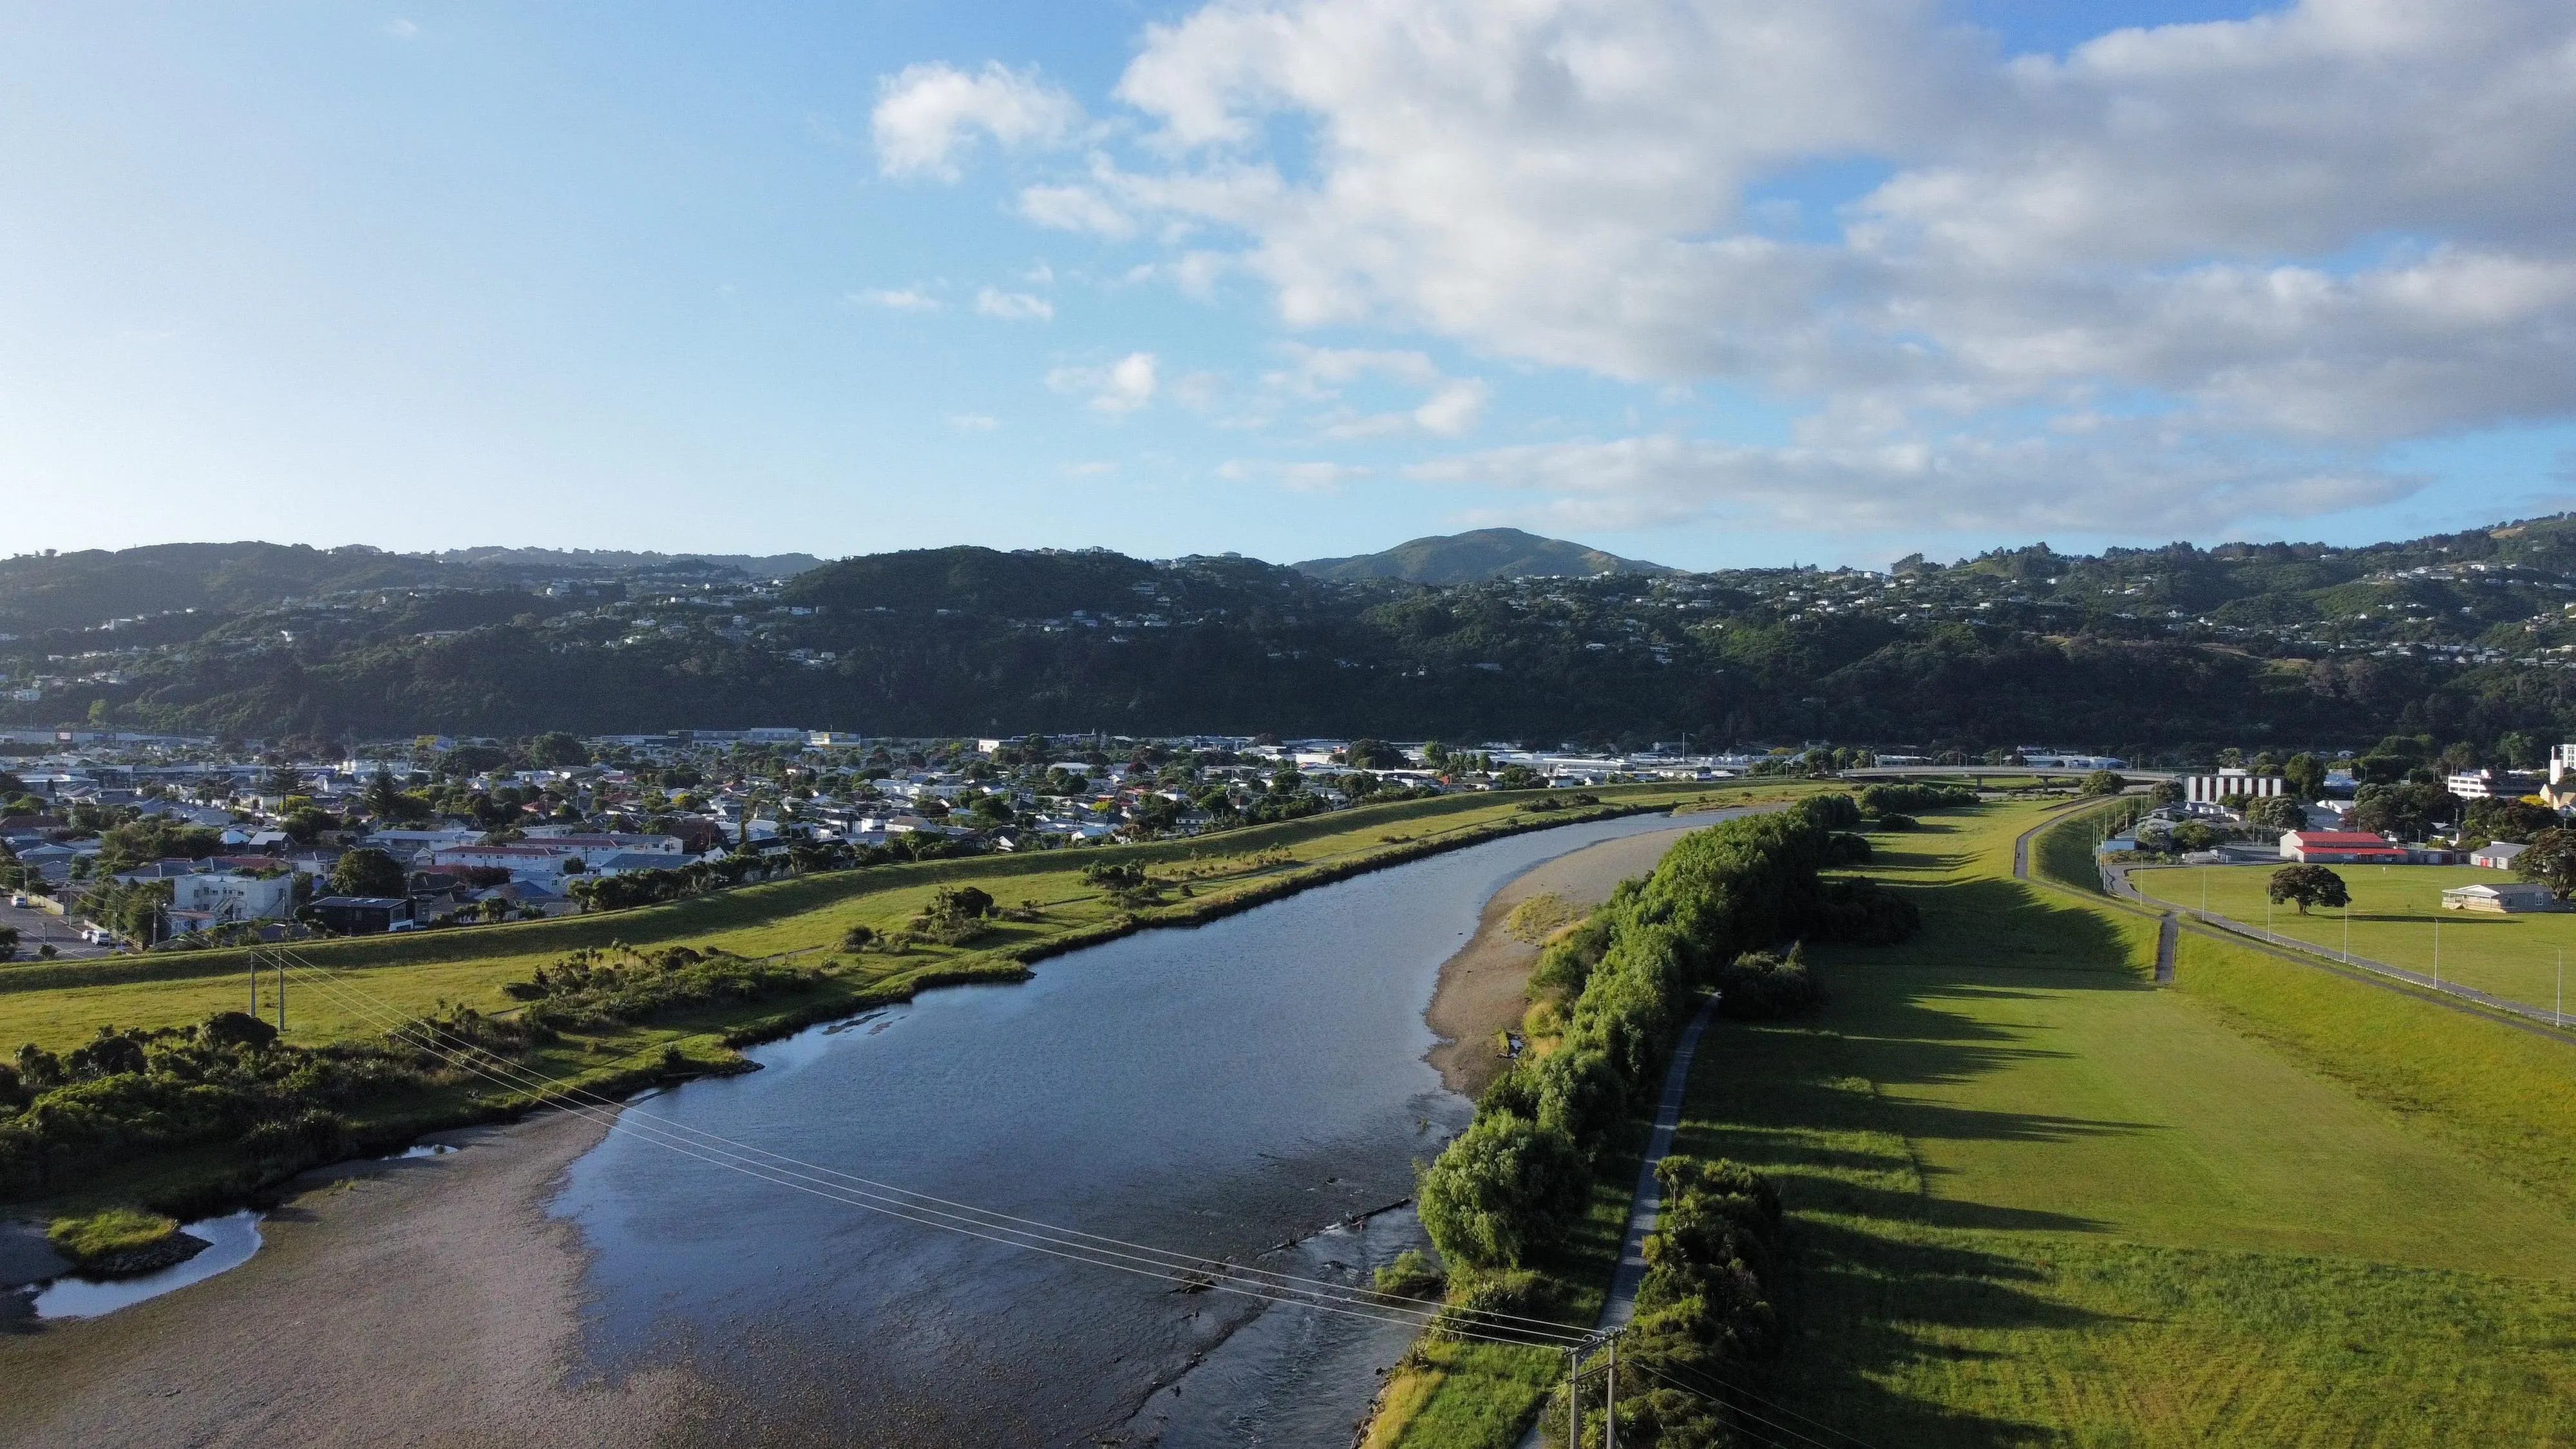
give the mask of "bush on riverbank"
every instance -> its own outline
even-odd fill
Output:
[[[0,1196],[42,1190],[73,1173],[107,1167],[156,1151],[244,1141],[261,1161],[288,1171],[323,1159],[303,1154],[337,1143],[336,1112],[369,1097],[432,1083],[444,1074],[438,1059],[403,1043],[341,1043],[314,1049],[284,1046],[245,1028],[242,1013],[224,1013],[202,1025],[124,1032],[105,1027],[89,1042],[62,1057],[29,1045],[18,1050],[14,1065],[22,1107],[0,1122]]]
[[[1588,1171],[1587,1156],[1608,1142],[1619,1118],[1658,1089],[1673,1039],[1703,988],[1718,986],[1750,1011],[1773,1014],[1813,1003],[1817,989],[1794,950],[1785,958],[1766,954],[1776,943],[1810,935],[1883,944],[1909,937],[1920,922],[1912,902],[1865,880],[1831,880],[1820,874],[1834,862],[1836,826],[1858,817],[1849,795],[1813,796],[1780,813],[1737,818],[1682,838],[1642,882],[1625,883],[1583,924],[1552,941],[1532,977],[1536,989],[1566,992],[1565,1030],[1553,1053],[1503,1076],[1480,1103],[1477,1120],[1421,1176],[1421,1219],[1452,1269],[1521,1268],[1555,1244],[1579,1207]],[[1569,1163],[1587,1171],[1564,1185]]]
[[[617,946],[571,952],[549,968],[539,968],[532,981],[507,983],[503,990],[515,999],[532,1003],[520,1018],[541,1042],[558,1032],[610,1024],[637,1024],[674,1011],[763,1000],[776,995],[811,990],[822,982],[824,972],[738,957],[722,950],[702,951],[680,945],[649,953]]]
[[[1618,1442],[1640,1449],[1714,1449],[1769,1440],[1742,1434],[1716,1387],[1741,1381],[1747,1367],[1778,1352],[1778,1317],[1772,1302],[1781,1245],[1782,1211],[1771,1183],[1738,1163],[1673,1155],[1660,1162],[1655,1173],[1663,1195],[1657,1229],[1642,1243],[1646,1267],[1630,1329],[1617,1349]],[[1541,1420],[1557,1444],[1567,1422],[1562,1388]]]

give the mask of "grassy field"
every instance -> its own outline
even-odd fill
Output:
[[[2269,926],[2275,932],[2337,953],[2345,948],[2347,921],[2352,954],[2427,973],[2501,997],[2553,1009],[2562,957],[2576,956],[2576,912],[2502,915],[2443,910],[2439,902],[2443,890],[2462,885],[2510,883],[2511,873],[2471,867],[2401,866],[2338,866],[2353,900],[2349,910],[2318,909],[2303,917],[2291,905],[2271,908]],[[2266,924],[2266,884],[2277,865],[2139,868],[2129,878],[2151,899],[2215,912],[2259,928]]]
[[[1818,1018],[1787,1024],[1718,1023],[1702,1046],[1679,1150],[1738,1158],[1778,1179],[1795,1224],[1788,1349],[1759,1392],[1865,1441],[1882,1445],[2545,1444],[2576,1439],[2576,1049],[2221,942],[2186,938],[2177,990],[2150,985],[2153,921],[2009,879],[2011,841],[2045,812],[2015,805],[1941,818],[1916,836],[1879,836],[1882,875],[1921,888],[1925,935],[1894,951],[1827,950],[1816,957],[1832,999]]]

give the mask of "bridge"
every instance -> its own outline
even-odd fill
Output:
[[[1948,765],[1933,764],[1852,768],[1837,772],[1837,777],[1856,780],[1910,778],[1932,776],[1981,778],[1996,777],[2017,777],[2043,779],[2081,779],[2094,772],[2089,769],[2019,765],[1971,764]],[[2167,771],[2122,767],[2112,771],[2130,782],[2159,782],[2182,778],[2185,772]]]

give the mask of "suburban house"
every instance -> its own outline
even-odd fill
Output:
[[[2310,864],[2410,864],[2410,852],[2377,834],[2351,831],[2293,831],[2281,835],[2279,849],[2281,858]]]
[[[411,921],[414,917],[413,904],[409,898],[328,896],[313,901],[309,908],[314,919],[327,930],[344,935],[385,933],[398,921]]]
[[[179,876],[172,879],[174,912],[204,912],[213,922],[283,918],[291,913],[294,879],[289,873],[265,876],[212,872]]]
[[[2445,909],[2494,913],[2519,913],[2554,911],[2560,909],[2559,902],[2547,887],[2535,884],[2504,883],[2494,885],[2478,884],[2447,889],[2443,892],[2442,903]]]
[[[2516,858],[2527,849],[2526,845],[2507,842],[2494,842],[2470,853],[2469,860],[2470,865],[2496,869],[2512,869]]]
[[[478,867],[507,870],[514,879],[555,879],[564,874],[566,863],[579,858],[579,852],[557,848],[550,843],[543,845],[526,844],[453,846],[431,852],[428,864],[432,867]]]

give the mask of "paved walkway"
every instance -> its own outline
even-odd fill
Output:
[[[1655,1169],[1670,1152],[1688,1087],[1690,1071],[1697,1043],[1714,1013],[1718,998],[1708,996],[1685,1029],[1675,1049],[1644,1156],[1617,1268],[1598,1326],[1606,1328],[1624,1325],[1633,1317],[1636,1297],[1646,1268],[1642,1244],[1657,1224],[1660,1208],[1660,1189]]]

